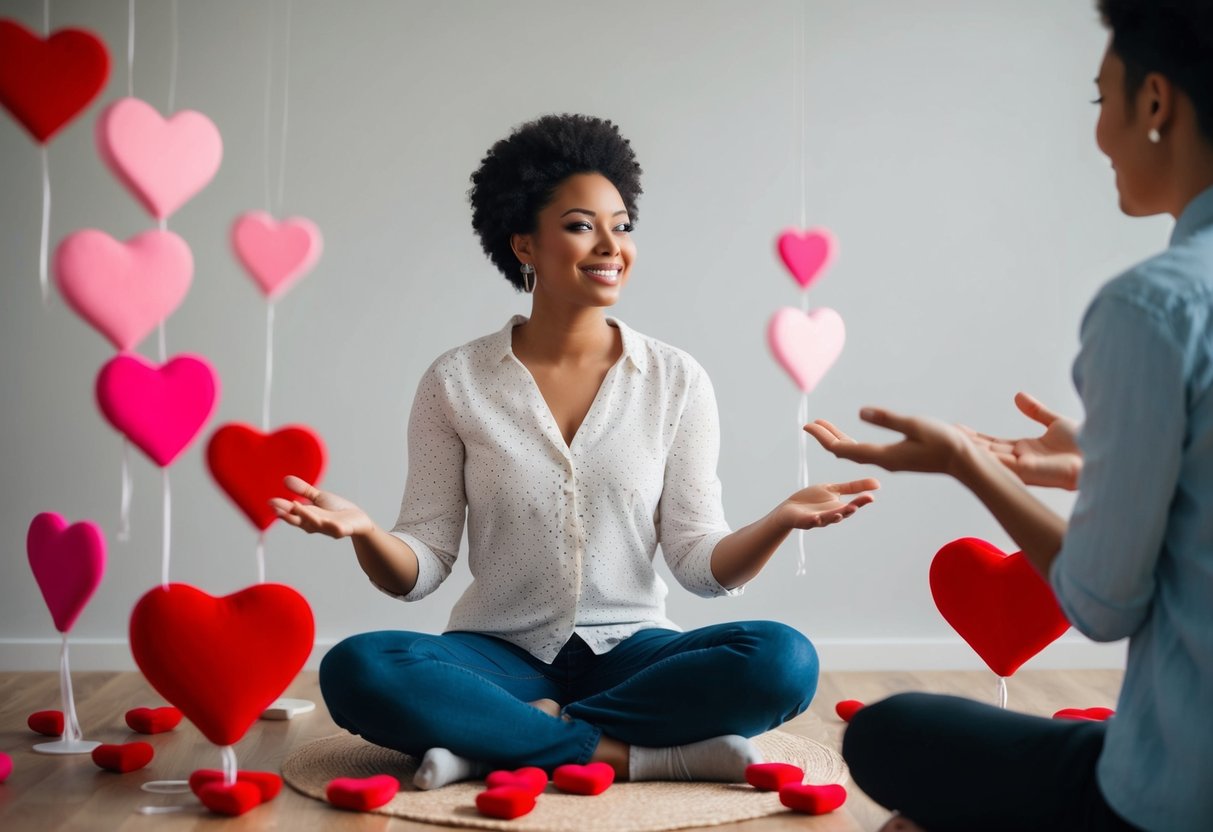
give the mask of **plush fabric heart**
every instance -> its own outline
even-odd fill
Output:
[[[475,800],[477,811],[484,816],[501,819],[513,819],[531,812],[536,804],[536,795],[526,788],[513,786],[496,786],[488,789],[478,794]]]
[[[212,743],[222,746],[235,744],[264,710],[291,683],[311,652],[314,636],[314,620],[308,603],[297,591],[281,584],[261,584],[218,599],[188,585],[176,583],[151,589],[136,604],[130,620],[130,646],[137,665],[155,690],[184,713]]]
[[[159,367],[138,354],[119,354],[112,359],[101,369],[96,381],[96,396],[100,410],[107,420],[161,467],[168,467],[197,435],[214,410],[218,394],[218,377],[208,362],[199,356],[185,354],[175,357]]]
[[[391,801],[400,789],[399,780],[389,775],[381,774],[365,778],[335,778],[326,785],[326,797],[330,804],[342,808],[358,811],[368,811],[384,805]]]
[[[802,289],[806,289],[821,276],[833,260],[836,249],[836,240],[830,232],[821,228],[803,230],[789,229],[781,233],[777,239],[777,251],[786,268]]]
[[[183,715],[179,709],[170,706],[154,708],[142,707],[128,710],[125,715],[125,722],[131,730],[139,733],[151,735],[171,731],[181,722]]]
[[[0,20],[0,102],[39,143],[45,144],[64,126],[85,109],[104,87],[109,74],[110,60],[104,43],[91,32],[75,28],[60,29],[44,39],[12,19]]]
[[[0,783],[5,782],[12,772],[13,768],[12,758],[7,753],[0,751]]]
[[[804,772],[800,767],[785,763],[760,763],[747,766],[745,772],[745,779],[752,786],[763,791],[778,791],[783,786],[789,783],[801,783],[804,778]]]
[[[1067,708],[1059,710],[1053,714],[1053,719],[1065,719],[1089,721],[1105,721],[1115,715],[1114,710],[1104,707],[1092,707],[1083,709],[1075,708]]]
[[[237,782],[248,783],[257,788],[259,795],[259,801],[263,803],[271,801],[280,793],[283,783],[281,776],[274,772],[237,770]],[[199,769],[191,773],[188,779],[189,788],[197,795],[203,786],[217,783],[222,784],[224,780],[224,774],[221,770],[213,769]]]
[[[844,787],[836,784],[820,785],[798,784],[789,784],[781,788],[779,792],[780,802],[785,806],[797,812],[812,815],[827,814],[842,806],[848,796]]]
[[[804,393],[810,393],[830,369],[841,353],[845,342],[845,326],[840,315],[832,309],[821,307],[806,314],[789,306],[775,312],[768,325],[768,345],[774,357]]]
[[[30,524],[27,535],[27,552],[30,565],[57,630],[62,633],[68,633],[103,579],[106,562],[106,545],[104,535],[99,526],[89,521],[81,521],[69,526],[61,515],[49,511],[37,515]]]
[[[485,779],[486,786],[491,789],[505,786],[509,786],[525,790],[535,795],[539,795],[546,789],[549,779],[547,773],[541,768],[531,766],[517,769],[512,771],[504,770],[492,771]]]
[[[229,786],[221,782],[204,784],[196,793],[200,801],[210,810],[217,813],[232,816],[242,815],[261,804],[260,793],[256,786],[250,783],[238,781]]]
[[[109,105],[98,118],[95,136],[99,155],[114,174],[156,219],[166,219],[210,182],[219,168],[222,158],[222,141],[219,131],[210,119],[196,111],[179,111],[166,121],[150,104],[136,98],[122,98]]]
[[[553,773],[552,781],[558,789],[564,792],[583,795],[596,795],[602,793],[613,783],[615,775],[614,769],[608,764],[601,762],[593,762],[585,765],[568,764],[557,767]]]
[[[929,575],[932,596],[941,614],[997,675],[1008,678],[1025,662],[1063,634],[1069,626],[1049,586],[1020,552],[1008,555],[982,539],[963,538],[944,545],[933,559]]]
[[[322,252],[322,239],[319,229],[310,220],[300,217],[288,218],[279,223],[269,214],[263,211],[251,211],[240,215],[233,224],[231,231],[231,244],[236,257],[265,296],[271,300],[280,297],[315,265]]]
[[[283,484],[284,477],[290,473],[314,484],[321,478],[325,465],[325,450],[320,438],[308,428],[301,426],[288,426],[268,435],[247,424],[231,423],[221,427],[212,435],[207,448],[207,464],[216,482],[259,530],[266,530],[278,518],[268,501],[273,497],[282,497],[293,501],[302,499]]]
[[[29,728],[36,733],[53,737],[61,737],[64,732],[65,717],[61,710],[42,710],[29,715],[26,722]]]
[[[143,768],[151,762],[154,756],[154,750],[152,745],[146,742],[138,741],[122,744],[101,744],[91,751],[92,761],[100,768],[119,773],[125,773]]]
[[[849,723],[857,711],[864,707],[864,703],[857,700],[843,700],[836,703],[835,708],[836,714],[844,721]]]
[[[53,272],[58,288],[69,306],[120,350],[131,350],[178,307],[187,293],[192,280],[194,265],[191,250],[182,238],[169,231],[149,230],[121,243],[102,231],[86,229],[69,234],[55,249]]]

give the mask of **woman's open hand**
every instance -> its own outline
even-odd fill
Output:
[[[269,501],[280,519],[309,533],[319,533],[337,539],[368,533],[374,529],[374,524],[366,513],[355,504],[335,494],[317,489],[311,484],[298,477],[288,475],[283,482],[288,488],[308,501],[311,505],[275,497]]]
[[[874,498],[869,492],[879,488],[879,482],[872,477],[843,483],[813,485],[793,493],[778,509],[788,528],[811,529],[836,523],[852,515],[860,508],[872,502]],[[858,495],[848,501],[845,496]]]
[[[1082,467],[1082,458],[1076,440],[1078,425],[1076,421],[1059,415],[1028,394],[1020,392],[1015,395],[1015,404],[1024,415],[1045,427],[1045,431],[1040,437],[1017,439],[1001,439],[964,428],[974,443],[987,449],[1026,484],[1076,490]]]
[[[934,419],[899,415],[883,409],[865,408],[859,413],[863,421],[903,433],[905,437],[901,441],[887,444],[863,443],[857,441],[826,420],[820,419],[803,427],[826,449],[839,458],[866,464],[874,464],[891,471],[909,471],[939,473],[953,473],[958,459],[971,443],[969,439],[961,429]]]

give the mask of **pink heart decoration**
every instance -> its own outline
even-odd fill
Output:
[[[322,239],[319,229],[310,220],[299,217],[288,218],[279,223],[269,214],[263,211],[251,211],[240,215],[233,224],[231,231],[231,244],[237,258],[267,298],[274,299],[282,295],[314,266],[322,253]]]
[[[179,306],[191,285],[194,263],[189,246],[181,237],[169,231],[149,230],[123,243],[98,230],[87,229],[72,233],[58,245],[54,259],[54,274],[58,287],[68,305],[120,350],[131,350]]]
[[[4,783],[10,775],[13,769],[13,765],[11,757],[6,752],[0,752],[0,783]]]
[[[218,393],[218,379],[213,367],[198,355],[179,355],[160,367],[137,354],[120,354],[109,361],[101,370],[96,381],[96,395],[99,407],[106,419],[161,467],[168,467],[193,440],[214,411]]]
[[[830,232],[821,228],[803,230],[789,229],[781,233],[777,239],[777,251],[785,266],[802,289],[806,289],[821,276],[834,259],[836,248],[836,240]]]
[[[189,110],[181,111],[166,120],[150,104],[135,98],[122,98],[107,107],[97,120],[96,137],[99,155],[114,174],[155,219],[166,219],[210,182],[219,168],[222,158],[222,139],[216,126],[204,114]]]
[[[83,521],[70,525],[57,513],[45,512],[37,515],[30,524],[27,535],[27,550],[30,566],[52,616],[56,629],[62,633],[68,633],[103,579],[106,561],[106,545],[102,529],[91,521]]]
[[[768,325],[768,345],[774,357],[804,393],[811,392],[833,365],[841,353],[845,342],[845,326],[840,315],[830,308],[820,307],[807,313],[785,306],[774,314]]]

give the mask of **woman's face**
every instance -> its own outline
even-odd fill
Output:
[[[1125,94],[1125,69],[1122,59],[1109,47],[1105,53],[1096,81],[1099,91],[1100,112],[1096,128],[1096,141],[1100,149],[1109,159],[1115,172],[1121,210],[1131,216],[1145,216],[1165,211],[1158,166],[1161,156],[1159,145],[1150,142],[1148,137],[1153,107],[1146,83],[1139,89],[1131,108]]]
[[[617,302],[621,288],[627,282],[635,255],[635,246],[631,237],[632,226],[622,198],[610,180],[599,174],[575,174],[558,185],[551,200],[538,214],[536,232],[526,235],[515,235],[514,244],[521,261],[533,264],[536,272],[535,294],[581,306],[610,306]]]

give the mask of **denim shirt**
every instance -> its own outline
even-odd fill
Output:
[[[1050,583],[1074,627],[1100,642],[1130,638],[1126,672],[1116,715],[1110,722],[1097,770],[1098,784],[1111,807],[1134,825],[1159,832],[1208,832],[1213,829],[1213,191],[1210,187],[1189,203],[1175,226],[1168,249],[1105,284],[1089,306],[1081,325],[1081,346],[1072,374],[1087,415],[1078,438],[1084,461],[1077,500],[1061,550],[1052,567]]]

